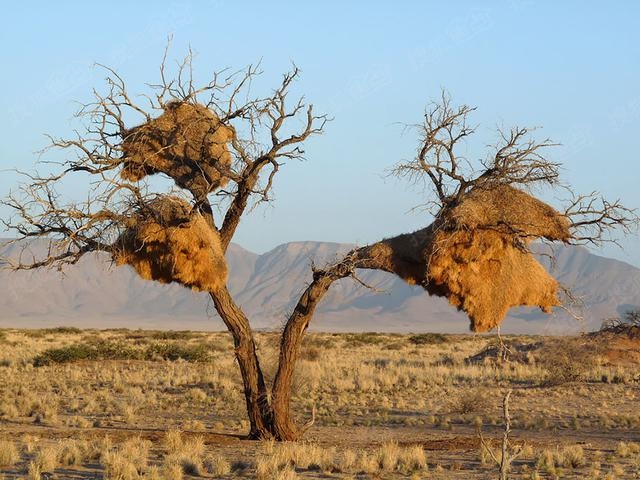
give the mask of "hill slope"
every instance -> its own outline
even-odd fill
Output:
[[[0,327],[33,327],[63,325],[106,328],[111,327],[181,329],[224,329],[206,294],[192,292],[178,285],[161,285],[139,279],[129,267],[114,267],[104,255],[90,255],[62,273],[52,270],[13,272],[0,269]],[[318,330],[351,331],[424,331],[462,332],[468,329],[467,318],[448,305],[445,300],[428,296],[421,288],[409,286],[395,276],[381,272],[362,272],[361,278],[385,293],[376,293],[365,289],[350,279],[341,280],[334,285],[322,303],[312,328]],[[515,309],[504,323],[503,332],[566,333],[597,328],[603,318],[640,305],[640,270],[626,263],[594,255],[580,247],[558,247],[553,275],[583,299],[585,321],[581,323],[560,310],[552,317],[533,310]],[[322,264],[348,250],[351,245],[319,242],[294,242],[281,245],[260,256],[233,244],[227,254],[230,265],[229,287],[257,328],[277,328],[282,324],[310,277],[310,263]],[[22,250],[15,246],[0,248],[0,257],[15,257]],[[32,242],[28,249],[36,253],[44,244]]]

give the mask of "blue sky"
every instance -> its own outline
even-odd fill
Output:
[[[629,206],[640,207],[638,151],[640,147],[640,4],[633,2],[502,0],[487,2],[241,2],[216,0],[201,2],[49,2],[5,3],[0,41],[3,72],[0,78],[0,169],[29,168],[36,159],[34,152],[45,145],[44,133],[71,135],[76,100],[87,100],[93,87],[103,88],[102,73],[88,67],[96,61],[116,67],[133,92],[145,92],[145,82],[155,82],[167,35],[173,34],[172,58],[182,57],[189,45],[196,51],[195,70],[200,79],[223,67],[240,68],[261,59],[265,75],[256,85],[256,93],[270,89],[294,60],[304,74],[294,89],[334,118],[324,135],[309,142],[306,162],[286,165],[276,183],[276,203],[257,210],[242,223],[235,241],[259,253],[286,241],[315,240],[363,243],[427,225],[430,216],[410,209],[424,201],[422,191],[385,177],[385,169],[411,156],[416,146],[414,136],[404,133],[401,124],[419,122],[425,104],[445,87],[457,102],[479,107],[473,120],[481,126],[468,154],[472,159],[484,156],[482,146],[493,142],[496,125],[543,126],[541,134],[565,144],[550,153],[550,158],[563,161],[565,178],[583,193],[598,189],[608,197],[619,197]],[[625,250],[605,249],[604,253],[640,266],[638,235],[624,240]],[[0,176],[0,194],[16,185],[16,176],[4,170]]]

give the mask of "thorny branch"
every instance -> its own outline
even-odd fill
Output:
[[[237,72],[217,71],[203,86],[195,86],[192,67],[193,53],[190,49],[183,60],[177,63],[173,76],[169,72],[167,45],[160,68],[159,83],[147,84],[151,92],[133,97],[130,93],[123,78],[112,68],[97,64],[106,74],[106,87],[103,91],[93,90],[93,100],[80,106],[75,116],[83,127],[70,138],[49,137],[50,145],[41,152],[41,165],[46,167],[48,174],[17,172],[25,178],[25,183],[1,202],[13,212],[11,218],[1,220],[7,230],[12,231],[19,239],[41,237],[52,243],[43,257],[26,259],[10,264],[14,269],[26,269],[75,263],[86,253],[94,251],[110,251],[113,242],[126,226],[130,218],[156,196],[170,194],[186,198],[193,197],[192,202],[213,218],[214,204],[223,216],[219,229],[225,250],[252,198],[256,200],[253,205],[271,200],[276,175],[284,163],[304,157],[303,143],[311,136],[322,133],[328,118],[314,113],[313,107],[301,98],[293,102],[288,99],[293,83],[301,75],[297,66],[284,75],[280,84],[270,95],[254,97],[251,92],[252,81],[262,73],[259,63]],[[159,115],[173,102],[190,102],[204,105],[235,133],[229,144],[233,160],[230,168],[220,164],[214,166],[231,182],[226,188],[215,191],[204,201],[191,192],[174,184],[169,190],[153,189],[155,183],[146,179],[136,182],[124,180],[119,174],[123,164],[123,142],[135,130],[131,127],[150,121]],[[67,201],[60,192],[79,183],[90,186],[85,201]],[[62,160],[51,160],[52,150],[65,152]]]
[[[546,155],[549,148],[560,145],[547,138],[541,141],[535,140],[532,136],[535,129],[520,127],[498,130],[498,141],[492,145],[486,158],[472,163],[459,152],[465,140],[476,131],[470,124],[469,117],[476,109],[465,105],[454,107],[449,96],[444,90],[439,100],[431,104],[426,110],[423,123],[412,127],[419,131],[419,145],[415,158],[399,163],[391,170],[391,174],[415,182],[426,182],[431,185],[432,194],[425,205],[436,218],[443,210],[459,201],[465,193],[475,188],[491,188],[499,183],[525,189],[539,185],[564,188],[571,193],[572,199],[563,211],[571,226],[571,243],[600,245],[607,242],[619,243],[612,235],[615,229],[629,234],[638,224],[638,216],[636,210],[625,207],[618,200],[611,202],[594,193],[587,195],[575,195],[568,186],[560,183],[560,164],[548,159]]]
[[[497,466],[499,470],[501,480],[507,480],[512,463],[516,460],[523,454],[524,450],[522,446],[512,446],[510,441],[511,427],[511,421],[509,409],[510,396],[513,390],[508,390],[503,398],[502,406],[504,425],[500,452],[499,456],[494,452],[492,447],[484,438],[480,429],[478,429],[478,434],[482,450],[488,454]]]
[[[573,231],[572,242],[576,244],[587,244],[600,245],[604,243],[611,243],[619,245],[619,240],[611,235],[617,230],[630,234],[638,224],[637,210],[623,206],[619,199],[611,202],[602,197],[596,191],[586,195],[575,195],[563,212],[570,221]]]

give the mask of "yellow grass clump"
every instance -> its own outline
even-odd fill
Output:
[[[372,246],[367,253],[385,270],[396,274],[409,283],[423,286],[430,294],[446,297],[450,303],[467,314],[471,321],[471,331],[486,332],[500,324],[512,306],[538,306],[546,313],[559,304],[557,283],[527,249],[529,242],[541,237],[551,240],[566,241],[570,239],[569,222],[562,214],[526,193],[508,185],[476,186],[455,205],[445,208],[434,224],[419,231],[390,238]]]
[[[167,283],[176,282],[198,291],[213,291],[225,284],[227,277],[227,267],[218,233],[199,212],[193,210],[188,202],[176,197],[164,196],[152,201],[131,218],[126,229],[120,236],[114,246],[113,256],[117,265],[130,264],[142,278]]]
[[[231,155],[227,146],[235,134],[233,128],[223,124],[215,114],[204,105],[181,102],[173,102],[168,104],[160,116],[130,130],[126,134],[122,144],[123,154],[123,165],[121,176],[126,180],[137,181],[148,175],[163,173],[172,178],[178,186],[189,189],[198,196],[205,195],[226,184],[227,180],[223,173],[231,165]]]

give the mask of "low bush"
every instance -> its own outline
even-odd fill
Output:
[[[185,361],[194,363],[201,362],[207,362],[210,358],[210,348],[205,344],[185,345],[181,345],[173,343],[156,343],[148,346],[144,353],[144,359],[149,360],[156,360],[160,359],[164,360],[175,361],[181,359]]]
[[[358,333],[346,334],[344,337],[346,344],[350,346],[377,345],[384,343],[388,340],[387,335],[373,332],[365,332],[363,333]]]
[[[485,388],[478,388],[474,390],[462,392],[451,404],[451,412],[454,413],[465,414],[474,413],[485,414],[491,407],[492,403],[491,392]]]
[[[198,334],[197,332],[187,331],[169,331],[160,331],[151,333],[151,338],[158,340],[188,340],[196,337]]]
[[[17,463],[20,459],[19,451],[15,444],[11,441],[5,440],[0,440],[0,469],[3,467],[11,467]]]
[[[122,360],[164,360],[175,361],[180,359],[189,362],[207,362],[210,358],[210,351],[206,344],[186,345],[181,345],[173,343],[155,343],[142,348],[137,348],[122,342],[112,341],[96,342],[77,343],[57,348],[48,349],[36,356],[33,360],[33,365],[37,367],[54,364],[60,364],[81,361]]]
[[[446,343],[449,341],[446,335],[437,333],[425,333],[421,334],[411,335],[408,339],[409,342],[415,345],[430,345]]]
[[[547,372],[545,384],[549,386],[559,385],[584,380],[586,376],[597,364],[597,352],[593,345],[585,343],[577,339],[567,339],[565,340],[555,340],[547,342],[540,350],[537,354],[538,362]]]
[[[42,329],[24,330],[22,332],[24,335],[30,338],[42,338],[48,335],[61,334],[71,334],[76,335],[84,332],[79,328],[75,327],[59,326],[61,327],[46,328]]]
[[[53,364],[58,364],[89,360],[93,361],[98,360],[121,360],[142,359],[141,352],[125,344],[118,342],[99,342],[94,343],[78,343],[62,347],[48,349],[35,357],[33,361],[34,366],[38,367]]]

